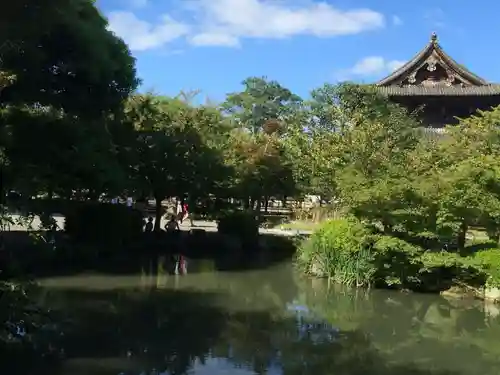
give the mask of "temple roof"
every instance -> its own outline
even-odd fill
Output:
[[[500,84],[489,83],[452,59],[440,46],[437,39],[437,35],[433,33],[429,43],[416,55],[404,65],[376,84],[381,93],[391,96],[487,96],[500,95]]]
[[[409,85],[397,86],[379,86],[378,91],[382,94],[390,96],[495,96],[500,95],[500,84],[488,84],[483,86],[455,87],[426,87]]]

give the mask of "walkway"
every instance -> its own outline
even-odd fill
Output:
[[[260,228],[259,231],[262,234],[273,234],[285,236],[291,236],[307,234],[311,234],[311,231],[301,230],[285,230],[270,228],[272,229],[264,228]],[[194,220],[195,229],[202,229],[208,232],[217,232],[217,223],[214,221]],[[59,228],[64,228],[64,216],[60,215],[54,217]],[[189,225],[189,220],[180,225],[181,230],[188,231],[193,228]],[[29,230],[26,226],[15,225],[10,227],[11,230]],[[32,229],[38,228],[40,224],[40,221],[38,217],[36,217],[32,224]],[[10,216],[16,221],[19,220],[20,216],[16,214]],[[164,217],[162,220],[161,226],[163,229],[167,221]]]

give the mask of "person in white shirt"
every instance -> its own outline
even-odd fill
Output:
[[[183,215],[183,211],[182,206],[180,201],[177,201],[176,206],[176,216],[177,220],[182,220]]]
[[[126,203],[127,207],[132,207],[133,203],[133,198],[131,197],[127,197],[126,199]]]

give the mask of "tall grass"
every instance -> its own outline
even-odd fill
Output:
[[[352,286],[371,286],[376,270],[374,264],[373,245],[374,237],[370,231],[359,222],[348,219],[335,219],[327,222],[299,245],[296,261],[297,265],[306,272],[322,277],[327,277],[333,281]]]

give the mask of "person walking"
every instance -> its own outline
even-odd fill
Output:
[[[182,222],[183,216],[184,216],[182,203],[179,201],[177,201],[176,206],[176,215],[177,219],[181,224]]]
[[[165,229],[167,233],[176,233],[179,231],[180,231],[179,225],[175,216],[176,215],[172,215],[170,219],[165,225]]]
[[[150,216],[147,220],[144,231],[145,233],[149,233],[153,232],[154,227],[153,218],[151,217]]]
[[[193,221],[189,213],[189,208],[187,203],[184,203],[182,207],[182,211],[183,213],[181,222],[187,219],[190,221],[190,226],[193,227],[194,225]]]

